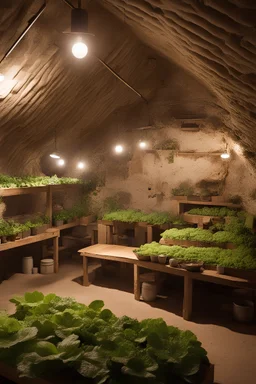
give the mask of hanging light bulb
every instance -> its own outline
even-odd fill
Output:
[[[118,154],[122,153],[124,149],[122,145],[119,144],[115,146],[115,152]]]
[[[57,162],[58,165],[60,166],[64,166],[65,164],[65,163],[64,159],[59,159]]]
[[[81,169],[80,170],[85,168],[85,163],[80,161],[77,163],[77,169]]]
[[[75,43],[72,48],[72,52],[75,57],[79,59],[83,59],[87,54],[88,52],[88,48],[86,44],[81,41]]]
[[[61,156],[60,155],[57,150],[57,141],[56,128],[54,131],[54,150],[50,155],[51,158],[56,159],[60,159]]]
[[[50,157],[56,159],[60,159],[60,155],[56,152],[54,152],[50,154]]]
[[[230,158],[230,154],[226,151],[222,153],[221,156],[222,159],[226,159]]]
[[[0,74],[0,82],[3,82],[5,80],[5,76],[1,73]]]
[[[146,149],[147,147],[147,143],[144,141],[139,141],[139,144],[138,144],[141,149]]]

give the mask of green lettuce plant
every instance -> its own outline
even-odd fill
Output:
[[[45,296],[39,292],[31,292],[22,297],[15,297],[10,301],[16,304],[16,311],[14,315],[0,314],[0,360],[6,364],[17,367],[19,376],[28,378],[47,377],[48,373],[60,377],[62,371],[74,376],[74,381],[102,384],[116,384],[121,383],[130,384],[145,383],[166,384],[171,382],[176,383],[200,383],[200,371],[203,365],[209,365],[207,354],[194,334],[189,331],[182,331],[177,328],[169,326],[161,319],[147,319],[140,322],[127,316],[117,317],[109,310],[104,308],[104,303],[100,300],[96,300],[88,306],[77,303],[74,299],[61,297],[51,294]]]
[[[45,176],[33,177],[35,176],[14,177],[0,174],[0,188],[13,188],[20,187],[18,188],[29,187],[44,186],[48,185],[69,184],[82,184],[83,182],[82,180],[75,178],[66,178],[68,177],[59,178],[55,175],[51,177]]]
[[[169,223],[177,224],[184,224],[184,221],[178,216],[173,216],[166,212],[159,212],[145,213],[138,210],[128,209],[126,210],[120,210],[108,213],[103,216],[103,220],[118,221],[130,223],[140,222],[144,222],[153,225],[161,225]]]
[[[222,265],[228,267],[247,270],[256,270],[256,258],[255,249],[240,245],[235,250],[226,249],[222,249],[215,247],[192,247],[184,248],[180,246],[172,246],[162,245],[156,242],[151,242],[153,243],[143,245],[134,251],[137,254],[142,256],[161,255],[165,255],[168,257],[177,259],[181,261],[200,261],[210,265]]]
[[[188,211],[187,213],[193,215],[213,216],[220,217],[233,216],[237,216],[238,212],[234,210],[229,209],[225,207],[203,207],[201,208],[194,208]]]

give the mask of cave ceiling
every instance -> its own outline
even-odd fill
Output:
[[[25,37],[0,67],[0,73],[4,73],[10,84],[10,93],[0,100],[0,146],[1,171],[9,167],[10,172],[21,171],[21,167],[35,173],[39,166],[39,158],[51,150],[55,128],[61,145],[70,147],[72,143],[76,145],[86,140],[107,124],[119,108],[143,106],[143,101],[121,83],[96,60],[94,55],[101,57],[150,101],[154,99],[163,81],[163,67],[168,75],[175,68],[180,68],[192,76],[207,90],[205,97],[216,111],[224,127],[245,149],[253,159],[256,147],[256,3],[252,0],[94,0],[83,2],[89,12],[89,28],[96,36],[89,47],[92,54],[86,58],[86,62],[74,59],[70,54],[71,36],[62,33],[70,29],[70,8],[61,0],[48,0],[46,9]],[[0,0],[0,53],[2,57],[44,2],[39,0]],[[156,58],[158,70],[153,67],[150,57]]]

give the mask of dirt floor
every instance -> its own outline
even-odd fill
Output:
[[[135,301],[133,295],[133,285],[131,271],[123,269],[122,272],[127,278],[121,277],[118,269],[109,269],[107,274],[101,275],[97,273],[93,284],[85,288],[81,284],[82,266],[77,262],[72,261],[61,265],[58,275],[30,275],[16,274],[0,285],[0,310],[14,311],[14,306],[8,300],[15,294],[22,295],[24,292],[38,290],[46,294],[52,292],[64,296],[72,296],[79,302],[87,304],[96,299],[103,299],[106,306],[119,316],[126,315],[140,319],[151,317],[155,318],[162,317],[169,325],[173,325],[183,329],[188,329],[195,333],[207,351],[211,362],[215,365],[215,384],[254,384],[256,375],[255,357],[256,353],[256,325],[243,325],[235,323],[232,318],[232,293],[229,289],[203,283],[196,285],[195,290],[193,308],[193,319],[190,323],[181,318],[182,308],[182,283],[179,279],[166,281],[160,295],[154,303],[148,303]]]

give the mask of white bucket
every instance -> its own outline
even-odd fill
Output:
[[[239,322],[250,322],[253,320],[254,316],[254,305],[253,301],[249,300],[238,300],[237,302],[233,302],[233,313],[235,320],[237,320]]]
[[[25,274],[32,274],[33,266],[33,257],[31,256],[26,256],[28,257],[23,257],[22,262],[22,272]]]
[[[154,301],[156,298],[157,294],[157,290],[156,283],[152,282],[143,282],[142,285],[142,297],[144,301],[149,301],[147,302]]]
[[[40,265],[40,270],[41,274],[49,274],[54,273],[54,263],[53,259],[42,259]]]

